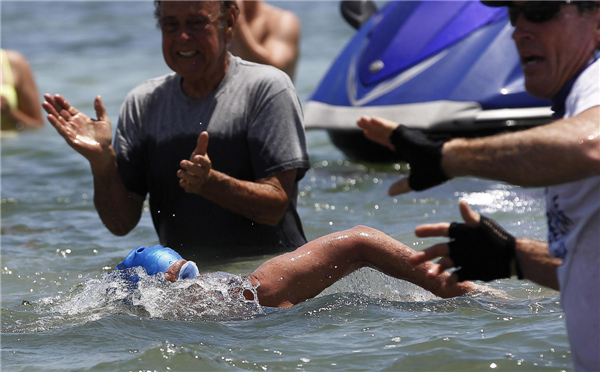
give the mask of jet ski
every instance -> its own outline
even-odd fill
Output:
[[[506,7],[494,8],[485,6],[478,1],[391,1],[379,9],[370,1],[343,1],[341,7],[343,15],[350,24],[357,28],[357,32],[334,62],[305,105],[305,129],[326,129],[332,142],[352,160],[379,162],[404,161],[388,149],[366,139],[355,123],[361,115],[383,117],[426,132],[434,136],[459,137],[481,137],[507,131],[521,130],[551,122],[550,101],[535,98],[526,92],[519,57],[512,39],[513,28],[509,22]]]

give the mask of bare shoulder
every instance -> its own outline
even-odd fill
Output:
[[[20,89],[25,85],[26,86],[30,85],[33,78],[30,66],[28,61],[24,55],[17,51],[13,50],[6,50],[8,60],[10,64],[14,77],[15,85],[18,91]]]
[[[269,8],[268,9],[269,18],[268,16],[268,27],[271,35],[277,35],[280,37],[287,39],[298,39],[300,34],[300,20],[293,12],[266,4]]]
[[[27,60],[20,52],[13,50],[4,50],[6,51],[9,62],[10,63],[12,68],[15,69],[19,67],[20,66],[28,66],[28,64]]]
[[[18,86],[31,75],[31,71],[29,63],[25,56],[19,52],[14,50],[6,50],[8,59],[12,70],[14,75],[15,83]]]

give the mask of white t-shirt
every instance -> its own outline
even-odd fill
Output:
[[[578,181],[550,187],[546,189],[546,204],[549,234],[549,253],[564,260],[558,271],[558,275],[561,291],[561,301],[566,317],[567,328],[575,367],[577,371],[600,371],[600,175]],[[585,69],[575,82],[565,102],[565,118],[576,116],[590,108],[600,105],[600,59]]]

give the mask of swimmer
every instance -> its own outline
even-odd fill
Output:
[[[363,267],[370,267],[390,276],[411,282],[443,298],[460,296],[482,287],[468,281],[450,284],[446,281],[448,273],[433,278],[426,273],[434,266],[429,261],[417,266],[410,265],[409,258],[416,254],[414,250],[377,230],[362,226],[357,226],[349,230],[333,233],[312,241],[291,252],[269,259],[246,278],[256,289],[259,305],[270,307],[290,307],[314,297],[345,276]],[[131,251],[124,261],[117,265],[117,270],[123,270],[134,267],[143,267],[150,276],[162,272],[166,280],[173,282],[201,275],[193,262],[184,259],[172,249],[159,246],[137,248]],[[244,291],[243,295],[249,301],[255,300],[252,291]],[[202,274],[203,275],[222,275],[226,273]]]

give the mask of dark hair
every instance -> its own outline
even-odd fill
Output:
[[[221,14],[223,14],[225,10],[230,9],[228,8],[235,7],[237,10],[237,6],[236,1],[218,0],[217,1],[219,2],[220,6],[220,10]],[[160,27],[160,10],[161,2],[163,2],[159,0],[155,0],[154,3],[155,8],[154,12],[154,16],[157,22],[157,27],[161,28]]]
[[[597,2],[599,1],[577,1],[575,0],[571,3],[577,6],[580,13],[580,14],[587,13],[591,13],[593,9],[598,9],[596,8],[600,7],[600,3]]]

